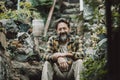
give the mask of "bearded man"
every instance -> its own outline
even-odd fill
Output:
[[[72,79],[76,80],[80,80],[80,73],[82,72],[83,68],[83,63],[82,59],[84,58],[83,50],[82,52],[81,46],[80,39],[77,37],[73,37],[75,36],[70,35],[70,25],[66,20],[62,19],[60,19],[56,24],[55,28],[57,33],[57,36],[53,36],[49,38],[48,44],[46,52],[46,54],[41,55],[42,59],[46,60],[43,67],[41,80],[74,80]]]

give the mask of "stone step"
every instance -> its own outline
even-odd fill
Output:
[[[79,13],[75,14],[61,14],[62,19],[63,18],[67,18],[65,19],[70,18],[72,18],[70,19],[77,17],[75,16],[79,15]]]
[[[73,8],[69,9],[65,9],[63,12],[63,14],[76,14],[80,13],[80,9],[78,8]]]
[[[75,8],[79,8],[80,6],[80,4],[78,3],[74,3],[64,2],[64,6],[65,5],[67,9]]]
[[[80,1],[78,0],[65,0],[66,2],[73,3],[78,3]]]

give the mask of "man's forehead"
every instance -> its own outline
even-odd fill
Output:
[[[59,24],[58,22],[58,26],[64,26],[62,25],[67,26],[69,26],[64,22],[60,22]]]
[[[58,29],[65,28],[69,29],[68,25],[65,23],[62,23],[58,24],[57,30]]]

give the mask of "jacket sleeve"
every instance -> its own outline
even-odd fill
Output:
[[[47,46],[46,50],[44,54],[43,53],[41,57],[42,59],[43,60],[52,61],[51,56],[53,53],[53,37],[50,37],[48,41],[46,46]]]
[[[82,40],[78,39],[77,38],[74,42],[73,47],[73,53],[72,51],[73,56],[73,60],[82,59],[85,57],[82,46]]]

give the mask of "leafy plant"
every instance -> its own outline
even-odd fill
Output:
[[[32,4],[29,2],[20,2],[20,7],[24,9],[31,9],[32,8]]]
[[[115,5],[117,6],[112,6],[112,15],[113,27],[116,28],[120,26],[120,21],[119,23],[120,19],[120,9],[119,5]]]
[[[7,10],[1,13],[0,14],[0,19],[10,19],[22,21],[25,22],[23,21],[30,20],[28,19],[32,17],[32,13],[31,9],[33,8],[30,2],[20,2],[20,9],[19,10],[15,10],[7,9],[9,10],[5,9]]]
[[[92,56],[87,58],[87,59],[84,63],[85,70],[84,70],[82,74],[83,78],[82,76],[81,80],[105,80],[105,76],[107,72],[106,65],[107,60],[106,57],[106,52],[107,54],[106,49],[106,40],[104,39],[100,41],[96,47],[96,54],[95,54]]]
[[[83,79],[81,80],[104,80],[105,76],[107,72],[107,70],[105,68],[106,59],[104,58],[103,58],[100,60],[95,60],[91,58],[90,58],[84,63],[85,67],[85,71],[81,74],[83,74]]]
[[[31,0],[32,4],[34,7],[41,6],[51,6],[53,4],[53,0]]]

